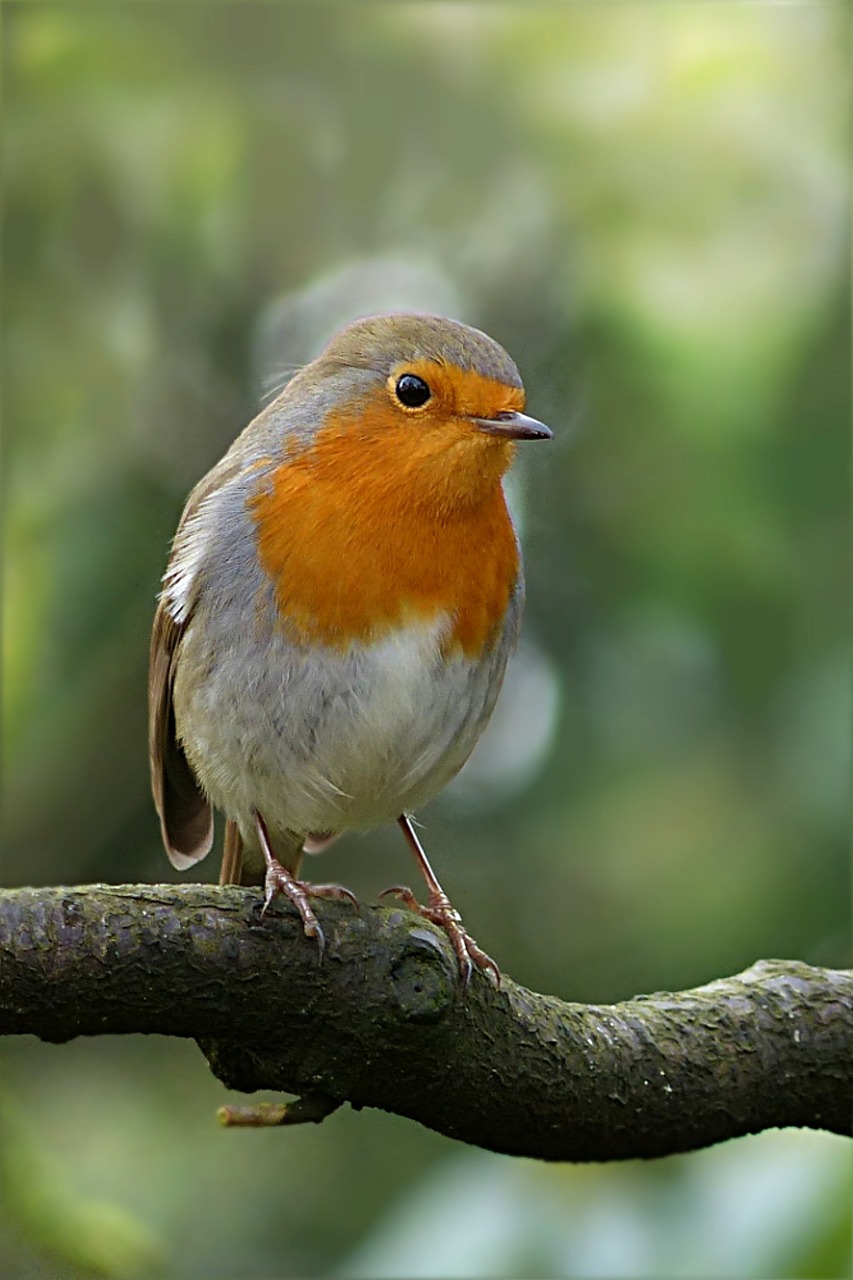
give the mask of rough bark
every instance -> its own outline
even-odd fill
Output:
[[[59,1042],[81,1035],[143,1033],[197,1038],[218,1076],[233,1089],[282,1089],[305,1099],[293,1118],[320,1118],[341,1101],[397,1112],[450,1136],[498,1151],[553,1160],[581,1161],[661,1156],[772,1127],[805,1126],[850,1135],[853,1127],[853,973],[772,960],[694,990],[641,996],[613,1005],[573,1004],[529,992],[506,978],[498,991],[479,973],[462,995],[454,959],[444,935],[404,910],[321,902],[318,909],[328,942],[325,957],[303,936],[294,911],[282,902],[261,920],[257,891],[235,886],[96,886],[0,891],[0,1032]]]

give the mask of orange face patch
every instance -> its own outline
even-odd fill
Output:
[[[429,408],[409,413],[392,403],[392,387],[355,413],[330,413],[310,448],[282,463],[252,503],[261,563],[274,584],[281,621],[294,641],[344,648],[353,641],[370,642],[405,624],[448,617],[447,647],[473,657],[483,652],[498,634],[518,572],[518,552],[500,481],[513,455],[513,444],[479,433],[464,415],[487,416],[523,405],[523,392],[449,367],[420,361],[399,368],[425,378],[433,392]]]
[[[393,400],[393,386],[403,374],[410,373],[423,379],[431,389],[431,399],[422,407],[408,412],[429,418],[432,414],[446,419],[453,416],[490,417],[502,412],[524,410],[525,394],[521,387],[515,387],[484,376],[474,370],[463,370],[455,366],[428,359],[402,361],[394,367],[388,381],[389,392]]]

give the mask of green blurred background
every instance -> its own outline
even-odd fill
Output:
[[[555,427],[555,444],[525,450],[511,495],[523,526],[529,586],[524,642],[493,729],[459,782],[425,812],[427,848],[469,928],[518,982],[569,998],[604,1001],[711,980],[767,956],[849,965],[848,747],[849,7],[841,4],[760,5],[154,4],[3,5],[3,405],[5,474],[3,883],[171,880],[148,795],[145,702],[148,635],[159,577],[184,496],[276,385],[351,315],[407,307],[451,312],[490,331],[518,360],[534,413]],[[130,1038],[52,1047],[24,1041],[3,1044],[0,1272],[21,1277],[520,1276],[835,1276],[849,1271],[850,1144],[817,1133],[774,1133],[647,1165],[548,1167],[473,1151],[382,1113],[339,1113],[317,1130],[220,1132],[212,1117],[226,1096],[192,1044]],[[412,873],[398,833],[342,840],[321,866],[367,897]]]

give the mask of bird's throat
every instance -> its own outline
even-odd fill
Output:
[[[448,620],[447,649],[476,657],[497,638],[519,571],[518,551],[500,480],[512,456],[512,446],[469,435],[443,439],[412,434],[396,439],[369,430],[369,420],[359,434],[323,427],[312,447],[280,464],[251,504],[261,563],[273,584],[282,626],[294,643],[339,647],[379,640],[398,627],[444,617]]]

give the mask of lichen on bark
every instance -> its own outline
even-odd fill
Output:
[[[401,908],[319,904],[328,945],[323,962],[288,903],[278,903],[261,919],[257,891],[238,886],[96,886],[0,891],[0,1034],[34,1034],[57,1043],[79,1035],[137,1032],[196,1038],[216,1074],[233,1089],[277,1089],[305,1099],[283,1123],[319,1118],[343,1102],[396,1112],[453,1137],[494,1150],[553,1160],[598,1160],[665,1155],[770,1127],[800,1125],[850,1134],[853,1129],[853,974],[789,961],[761,961],[740,974],[687,991],[638,996],[613,1005],[576,1004],[528,991],[505,977],[499,991],[480,973],[462,993],[453,954],[443,933]]]

